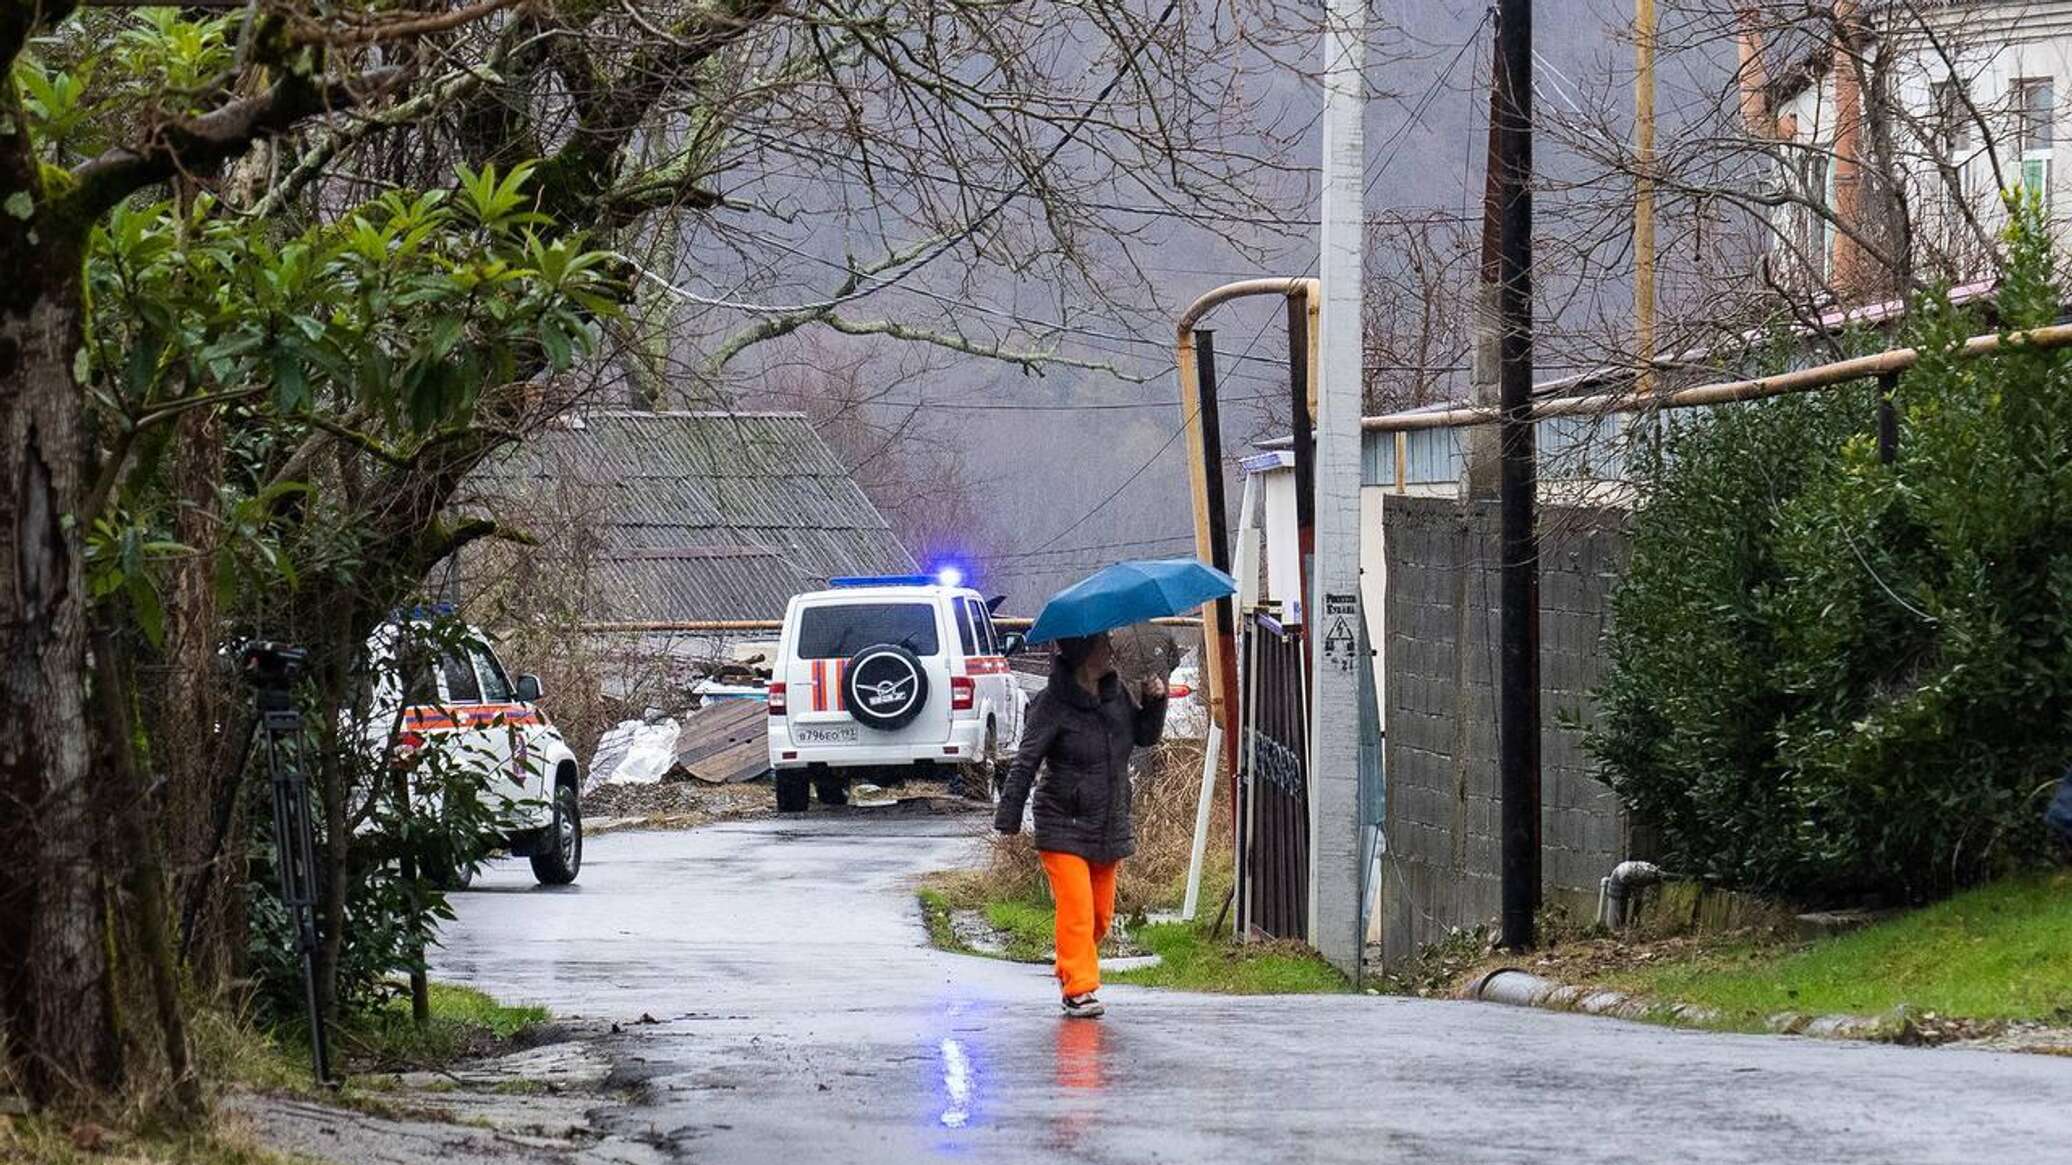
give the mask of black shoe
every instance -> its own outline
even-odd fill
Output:
[[[1091,992],[1063,998],[1062,1005],[1065,1015],[1070,1018],[1095,1018],[1105,1014],[1105,1006]]]

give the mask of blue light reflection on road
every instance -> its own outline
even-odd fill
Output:
[[[961,1041],[946,1037],[940,1043],[942,1093],[945,1102],[938,1121],[946,1128],[961,1129],[968,1125],[973,1094],[973,1076],[970,1062]]]

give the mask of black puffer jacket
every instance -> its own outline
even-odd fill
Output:
[[[1168,702],[1162,698],[1146,701],[1141,710],[1132,703],[1114,673],[1102,678],[1099,697],[1089,694],[1063,666],[1054,669],[1046,689],[1031,706],[1020,749],[1012,765],[997,808],[995,825],[1001,832],[1016,833],[1040,765],[1044,772],[1034,788],[1034,841],[1039,850],[1073,853],[1093,863],[1111,863],[1130,856],[1134,848],[1128,763],[1132,750],[1159,742]]]

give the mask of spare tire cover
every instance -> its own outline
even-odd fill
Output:
[[[883,731],[898,730],[915,720],[928,703],[929,693],[928,675],[920,659],[902,645],[882,644],[865,648],[852,657],[843,673],[843,694],[850,714],[864,726]]]

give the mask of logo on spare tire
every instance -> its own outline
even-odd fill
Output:
[[[895,730],[912,722],[926,705],[928,696],[928,678],[919,658],[899,645],[883,644],[866,648],[852,658],[843,673],[844,694],[849,711],[856,720],[868,727],[883,730]]]

